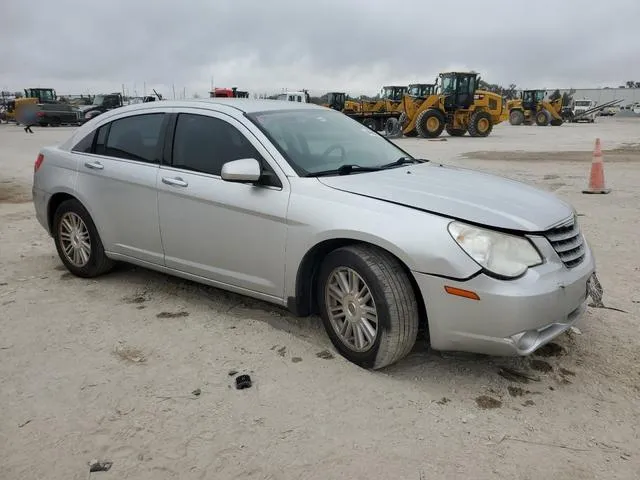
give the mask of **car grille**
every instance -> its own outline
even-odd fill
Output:
[[[547,231],[544,235],[548,240],[564,264],[567,268],[572,268],[580,264],[584,258],[585,254],[585,250],[583,238],[576,218],[574,216],[570,221],[562,225]]]

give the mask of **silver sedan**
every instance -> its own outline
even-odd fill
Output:
[[[584,312],[595,262],[572,207],[550,194],[507,179],[415,158],[382,136],[339,112],[313,105],[264,100],[218,99],[206,101],[164,101],[118,108],[91,119],[61,144],[42,149],[35,163],[33,198],[38,220],[51,235],[63,264],[77,277],[94,277],[108,272],[115,261],[123,261],[282,305],[301,316],[319,313],[334,347],[350,361],[367,368],[382,368],[408,355],[421,329],[428,337],[432,348],[500,355],[528,355],[572,326]]]

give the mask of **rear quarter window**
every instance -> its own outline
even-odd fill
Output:
[[[159,146],[165,113],[148,114],[136,115],[116,120],[111,122],[106,141],[104,155],[132,160],[154,163],[159,163]]]
[[[83,138],[72,148],[72,152],[83,153],[92,153],[93,142],[97,131],[94,130]]]

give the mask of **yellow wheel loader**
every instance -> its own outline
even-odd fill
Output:
[[[539,126],[548,126],[546,125],[558,126],[562,125],[563,121],[562,114],[562,97],[552,101],[546,99],[546,92],[543,90],[523,90],[519,99],[511,100],[507,102],[507,109],[509,113],[509,121],[511,125],[530,125],[534,122]]]
[[[402,108],[402,112],[398,120],[401,125],[407,125],[409,117],[410,114],[411,118],[415,117],[416,110],[431,96],[436,95],[437,89],[437,79],[435,84],[410,84],[403,98]],[[414,128],[410,131],[405,131],[404,136],[415,137],[417,134],[416,129]]]
[[[452,136],[461,136],[468,132],[471,137],[486,137],[491,133],[493,126],[506,120],[506,116],[502,97],[494,93],[477,89],[479,82],[478,74],[473,72],[448,72],[439,74],[441,82],[437,92],[432,94],[421,100],[406,94],[403,99],[403,109],[404,115],[400,124],[404,136],[414,136],[418,135],[424,138],[436,138],[445,130]]]

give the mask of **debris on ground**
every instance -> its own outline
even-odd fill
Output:
[[[302,358],[300,357],[292,357],[291,359],[292,363],[298,363],[302,361]]]
[[[486,395],[481,395],[475,399],[477,406],[482,409],[489,409],[500,408],[502,405],[502,401]]]
[[[233,369],[228,372],[228,376],[235,376],[238,372],[237,370]]]
[[[92,460],[89,464],[89,472],[102,472],[110,470],[110,469],[114,463],[109,461],[104,461]]]
[[[121,344],[115,348],[115,354],[123,360],[134,363],[143,363],[147,360],[144,354],[139,348],[131,347]]]
[[[196,396],[197,397],[201,395],[201,390],[202,389],[198,388],[192,391],[192,395]]]
[[[436,402],[436,403],[440,405],[444,405],[450,402],[451,401],[450,399],[446,397],[442,397],[441,399]]]
[[[333,359],[334,357],[334,355],[330,352],[328,350],[324,350],[319,352],[315,355],[319,358],[324,359]]]
[[[565,349],[560,345],[553,342],[551,342],[539,348],[539,349],[534,352],[534,355],[544,357],[554,357],[563,355],[565,353]]]
[[[21,428],[27,425],[32,422],[32,419],[29,419],[27,420],[22,423],[18,425],[18,428]]]
[[[499,375],[508,380],[520,383],[529,383],[529,381],[541,381],[539,376],[517,370],[507,367],[501,367],[498,372]]]
[[[168,312],[164,311],[166,312],[160,312],[155,316],[159,319],[168,319],[185,317],[189,316],[189,312],[185,311],[172,312]]]
[[[520,387],[516,386],[508,386],[507,389],[510,396],[515,397],[523,396],[526,393],[531,393],[527,390],[525,390]]]
[[[536,359],[532,359],[530,363],[531,368],[537,371],[543,372],[545,373],[549,372],[553,370],[553,367],[547,362],[543,360]]]
[[[252,382],[250,376],[248,375],[241,375],[236,378],[236,388],[240,390],[240,389],[244,389],[249,388],[252,386]]]

